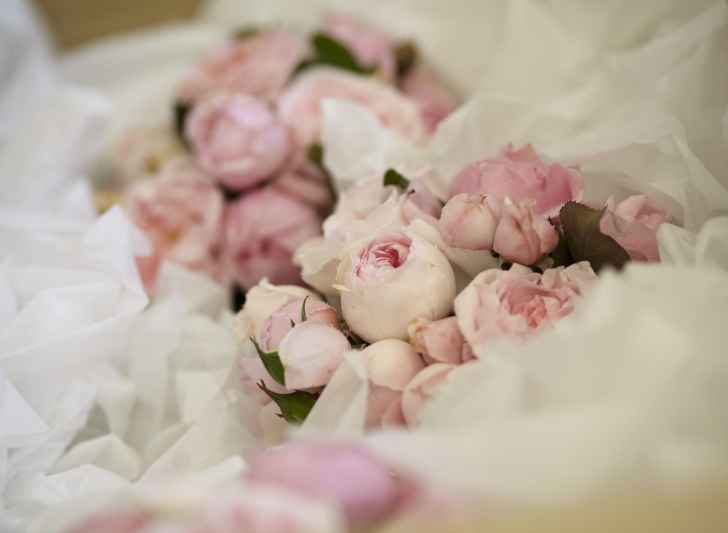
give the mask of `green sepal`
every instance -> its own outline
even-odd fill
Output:
[[[267,352],[263,351],[253,337],[249,337],[254,346],[264,366],[269,374],[275,381],[284,386],[285,386],[285,373],[284,368],[277,351]]]
[[[303,391],[297,391],[287,394],[276,393],[267,388],[264,382],[261,381],[258,385],[261,390],[271,398],[281,410],[280,416],[290,423],[299,424],[303,423],[318,399],[319,395]]]
[[[385,173],[383,177],[383,186],[395,186],[399,188],[404,191],[407,190],[410,184],[410,181],[397,171],[390,168]]]

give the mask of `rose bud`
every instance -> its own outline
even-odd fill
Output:
[[[278,102],[278,112],[283,122],[293,131],[298,145],[307,146],[319,140],[323,121],[321,102],[326,99],[335,99],[351,101],[367,108],[385,125],[409,139],[418,142],[425,137],[425,129],[417,108],[411,101],[392,88],[375,80],[352,74],[337,69],[321,67],[309,70],[299,75],[283,93]]]
[[[196,102],[215,92],[231,92],[242,93],[269,101],[275,99],[288,81],[293,70],[307,54],[308,47],[303,38],[294,33],[281,30],[259,31],[246,39],[232,41],[216,49],[199,64],[182,82],[177,89],[177,99],[186,102]]]
[[[306,322],[316,322],[338,328],[338,317],[336,311],[330,306],[317,298],[299,298],[291,299],[285,304],[273,312],[263,324],[258,340],[261,347],[266,351],[276,350],[282,340],[295,326],[304,322],[303,316],[307,317]]]
[[[331,12],[325,15],[323,19],[323,32],[343,43],[356,58],[360,65],[364,67],[377,67],[379,72],[385,79],[394,80],[396,72],[396,61],[394,55],[395,42],[392,37],[380,29],[364,23],[358,19],[343,13]]]
[[[279,357],[284,369],[286,387],[290,389],[308,389],[326,385],[335,371],[344,359],[344,354],[352,348],[345,335],[338,329],[328,324],[312,321],[307,321],[294,327],[281,341],[278,350]]]
[[[264,406],[271,402],[270,396],[263,391],[259,385],[262,382],[268,390],[280,394],[286,394],[291,392],[288,388],[284,387],[273,378],[263,364],[260,358],[257,354],[249,354],[239,358],[240,368],[240,384],[245,394],[257,402],[260,406]]]
[[[408,426],[413,427],[419,424],[421,413],[426,404],[436,393],[439,388],[443,385],[449,374],[456,367],[448,364],[434,364],[425,368],[416,375],[403,391],[402,398],[402,408],[403,414]]]
[[[434,322],[424,319],[419,319],[412,323],[409,328],[410,339],[414,348],[424,359],[428,364],[443,363],[457,365],[472,359],[473,355],[458,326],[457,317],[448,317]]]
[[[366,425],[370,428],[393,425],[400,425],[404,423],[401,407],[402,392],[415,375],[424,368],[424,364],[413,348],[402,340],[388,339],[372,344],[362,351],[362,356],[366,363],[369,381],[369,396]]]
[[[527,202],[515,204],[506,199],[503,204],[500,213],[500,218],[493,238],[493,250],[499,254],[503,260],[524,265],[533,265],[557,246],[559,237],[555,229],[545,217],[535,214],[531,203]]]
[[[627,198],[615,206],[612,199],[608,202],[606,211],[600,222],[600,228],[601,232],[615,239],[630,256],[633,260],[642,261],[660,261],[657,239],[657,229],[663,223],[668,222],[670,218],[667,212],[652,204],[646,195],[635,195]]]
[[[514,202],[529,200],[535,201],[535,213],[550,216],[556,216],[560,208],[568,201],[580,201],[583,191],[583,177],[575,170],[566,168],[557,163],[547,164],[541,160],[530,144],[516,151],[509,145],[500,156],[475,162],[464,168],[455,178],[451,187],[451,197],[461,193],[484,194],[491,199],[503,200],[509,198]]]
[[[405,223],[409,223],[416,219],[430,220],[434,223],[441,215],[442,209],[442,205],[440,201],[430,190],[421,179],[414,179],[409,188],[404,194],[404,200],[402,204],[402,218]]]
[[[245,288],[252,287],[265,276],[274,283],[300,283],[300,271],[292,262],[293,252],[304,242],[320,233],[319,217],[312,208],[288,196],[270,188],[264,188],[245,195],[229,206],[226,211],[224,230],[225,239],[224,262],[228,275]]]
[[[247,189],[268,178],[281,167],[291,153],[291,137],[287,127],[281,123],[264,102],[247,95],[231,93],[214,95],[194,106],[185,125],[185,135],[190,142],[200,166],[223,185],[237,191]]]
[[[450,311],[455,293],[455,277],[450,263],[437,247],[413,234],[411,238],[403,233],[384,233],[362,245],[357,245],[343,258],[337,273],[338,288],[341,294],[342,311],[345,319],[354,332],[369,342],[391,338],[406,339],[408,325],[417,318],[437,319],[446,316]]]
[[[491,250],[498,220],[497,216],[491,208],[485,195],[469,194],[462,193],[453,197],[444,205],[438,225],[444,240],[450,246],[472,250]]]
[[[579,298],[597,278],[588,263],[582,262],[563,268],[548,269],[542,276],[521,265],[513,265],[510,270],[491,269],[481,273],[455,299],[455,310],[460,328],[466,340],[479,356],[491,341],[507,338],[524,340],[573,312],[575,298]]]
[[[254,482],[288,489],[300,495],[334,503],[342,510],[351,527],[362,527],[375,524],[402,508],[413,491],[410,484],[393,476],[388,466],[382,463],[365,449],[342,443],[297,442],[269,449],[253,459],[244,476]]]
[[[401,86],[402,92],[417,104],[426,126],[428,132],[434,133],[439,123],[449,115],[459,104],[459,99],[445,85],[433,69],[420,61],[408,73],[402,81]]]
[[[125,205],[131,219],[150,239],[153,249],[152,256],[138,259],[138,263],[146,289],[152,292],[159,266],[164,259],[183,265],[192,270],[203,271],[215,277],[219,276],[219,253],[223,213],[223,198],[210,179],[188,159],[177,159],[166,164],[157,178],[137,183],[126,192]]]

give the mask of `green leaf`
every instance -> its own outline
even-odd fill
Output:
[[[560,211],[559,218],[569,252],[574,262],[589,261],[593,269],[597,272],[606,266],[611,266],[620,270],[630,259],[628,254],[614,239],[600,231],[600,222],[605,210],[597,210],[576,202],[568,202]]]
[[[404,191],[409,187],[410,181],[401,174],[395,170],[390,168],[385,173],[383,179],[383,186],[394,186],[398,187]]]
[[[400,78],[406,76],[417,63],[419,54],[417,47],[412,41],[405,41],[398,43],[394,50],[394,54],[396,63],[397,75]]]
[[[180,101],[176,101],[173,106],[173,119],[175,132],[184,145],[188,146],[187,140],[184,134],[186,120],[192,108],[191,103]]]
[[[557,231],[559,239],[556,247],[549,255],[554,261],[554,267],[571,265],[575,262],[569,249],[567,240],[563,232],[562,228],[558,227]]]
[[[311,42],[314,52],[314,56],[301,62],[294,70],[293,75],[294,77],[303,71],[314,66],[329,66],[349,71],[358,74],[368,75],[375,71],[377,67],[369,67],[361,65],[345,45],[338,40],[322,32],[319,32],[312,35]]]
[[[277,404],[281,411],[281,417],[287,421],[292,423],[299,424],[303,423],[319,397],[318,395],[303,391],[298,391],[288,394],[275,393],[267,388],[264,382],[260,382],[257,386],[264,392]]]
[[[252,336],[250,339],[254,345],[257,352],[264,366],[269,374],[275,381],[284,386],[285,386],[285,372],[277,351],[269,352],[264,352],[254,338]]]

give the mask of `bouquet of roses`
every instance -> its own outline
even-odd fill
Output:
[[[129,185],[124,199],[132,219],[151,239],[155,251],[139,263],[146,285],[152,288],[161,260],[170,260],[247,290],[265,276],[275,283],[298,283],[301,275],[290,259],[297,246],[320,233],[321,220],[330,212],[336,194],[321,163],[321,102],[332,98],[357,102],[373,111],[380,122],[417,143],[425,140],[458,101],[420,56],[414,43],[399,40],[344,14],[330,13],[324,17],[320,30],[305,36],[281,27],[254,27],[239,30],[223,45],[211,51],[177,86],[173,107],[175,139],[171,128],[132,129],[122,136],[114,152],[116,180]]]

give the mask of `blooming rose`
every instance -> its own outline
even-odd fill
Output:
[[[315,498],[338,505],[353,528],[371,525],[391,515],[402,507],[412,492],[410,484],[392,475],[389,468],[366,450],[353,445],[337,443],[296,442],[267,450],[254,458],[245,473],[245,478],[254,482],[283,488],[310,498]]]
[[[444,84],[433,69],[420,62],[410,70],[402,81],[401,89],[404,94],[415,102],[418,106],[428,132],[433,133],[441,121],[449,115],[458,105],[458,98]]]
[[[286,126],[282,124],[264,102],[253,97],[241,94],[227,93],[215,95],[196,104],[185,124],[185,135],[189,140],[201,167],[226,187],[236,190],[244,190],[266,179],[280,169],[290,154],[292,147],[290,134]]]
[[[646,195],[634,195],[615,205],[611,198],[607,205],[607,210],[600,222],[600,230],[614,239],[626,250],[632,259],[640,261],[656,261],[660,259],[656,234],[659,226],[670,218],[667,212],[652,204]]]
[[[455,293],[455,277],[450,263],[437,247],[415,235],[410,236],[399,232],[381,234],[363,244],[356,245],[344,256],[337,273],[337,282],[341,297],[342,312],[351,329],[368,342],[391,338],[406,339],[408,325],[417,318],[427,318],[433,320],[446,316],[450,310]]]
[[[448,317],[434,322],[424,319],[419,319],[412,323],[409,328],[410,340],[415,350],[420,353],[428,364],[439,363],[445,363],[456,365],[472,359],[473,355],[459,328],[456,317]]]
[[[259,31],[247,38],[230,42],[214,51],[198,65],[182,82],[177,89],[177,99],[187,102],[196,102],[215,92],[233,92],[242,93],[266,100],[274,100],[288,80],[293,70],[306,54],[308,49],[306,42],[297,34],[281,30]]]
[[[392,129],[412,140],[419,141],[424,137],[425,129],[417,108],[412,102],[392,88],[378,81],[331,68],[322,67],[309,70],[298,76],[282,94],[278,102],[278,112],[283,122],[291,128],[299,145],[307,146],[319,139],[322,126],[322,100],[329,98],[351,101],[364,106],[377,116],[384,126]]]
[[[324,17],[322,30],[327,34],[342,42],[356,58],[363,67],[371,67],[376,66],[381,74],[388,80],[394,80],[396,73],[396,60],[394,54],[395,43],[391,36],[378,28],[365,24],[360,20],[343,13],[327,13]]]
[[[292,329],[303,322],[302,316],[305,308],[306,322],[316,322],[335,327],[339,325],[336,311],[330,306],[316,298],[291,298],[283,305],[272,313],[264,323],[258,336],[259,343],[263,350],[268,351],[276,350],[283,339]]]
[[[491,208],[485,195],[479,194],[469,194],[464,193],[453,196],[443,207],[438,225],[444,240],[449,246],[473,250],[491,250],[498,222],[498,213]]]
[[[418,373],[407,386],[404,390],[402,396],[402,408],[403,414],[408,426],[412,427],[418,425],[422,410],[428,401],[435,395],[437,390],[445,381],[450,372],[456,367],[452,365],[439,363],[428,366]]]
[[[532,202],[523,202],[516,204],[506,198],[501,206],[498,224],[493,237],[493,251],[497,252],[504,260],[525,265],[532,265],[555,248],[558,243],[558,234],[553,226],[545,217],[534,213]]]
[[[486,194],[492,199],[502,199],[509,198],[516,203],[525,200],[534,200],[536,213],[551,216],[558,214],[559,209],[568,201],[580,201],[583,191],[583,177],[575,170],[566,168],[557,163],[545,164],[529,144],[516,151],[509,145],[500,156],[475,162],[465,167],[455,178],[451,188],[451,196],[462,193]]]
[[[402,393],[406,386],[425,365],[411,345],[396,339],[387,339],[370,345],[361,352],[366,365],[369,382],[369,391],[366,422],[367,428],[375,428],[385,426],[402,425],[404,421],[401,405]]]
[[[167,163],[157,178],[137,183],[128,190],[125,204],[131,219],[149,238],[153,247],[152,256],[137,259],[146,288],[152,290],[159,266],[164,259],[179,263],[193,270],[204,271],[216,277],[219,273],[219,259],[223,212],[223,198],[209,178],[193,165],[191,161],[178,159]]]
[[[300,279],[299,270],[292,264],[292,255],[298,246],[310,238],[320,234],[319,217],[312,208],[295,200],[288,196],[268,187],[246,194],[227,208],[225,216],[224,231],[225,238],[224,263],[229,275],[245,288],[253,287],[264,276],[274,283],[297,283]]]
[[[477,353],[491,342],[504,338],[525,339],[572,312],[574,303],[597,278],[587,262],[581,262],[565,268],[561,267],[547,270],[541,275],[515,263],[508,271],[493,269],[480,273],[455,300],[455,310],[460,328],[465,338]]]

